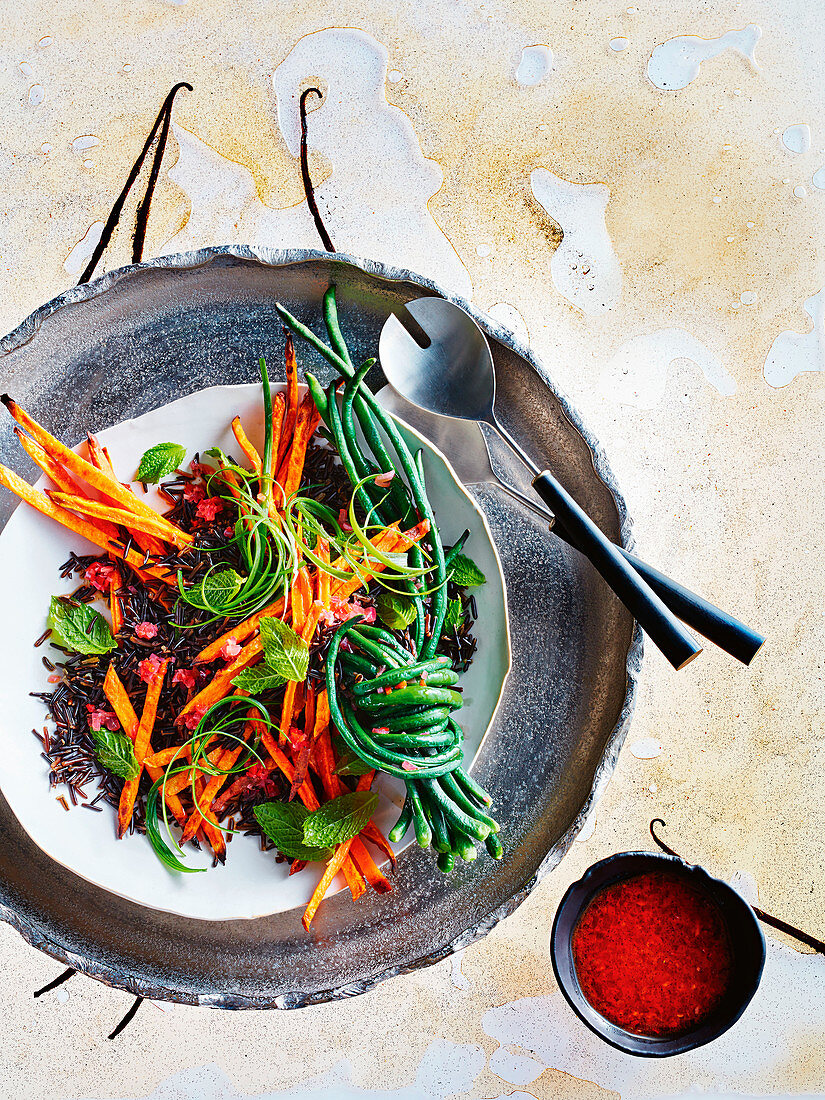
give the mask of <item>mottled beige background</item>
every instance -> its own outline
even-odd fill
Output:
[[[644,846],[648,819],[663,816],[673,845],[723,876],[733,875],[765,907],[825,937],[823,869],[823,428],[825,349],[822,315],[808,341],[781,337],[768,377],[809,367],[779,389],[762,374],[775,338],[813,327],[802,305],[825,287],[825,192],[812,181],[825,162],[825,8],[799,0],[703,3],[600,0],[335,4],[144,0],[101,3],[24,1],[4,6],[0,69],[4,195],[0,241],[0,328],[5,331],[77,278],[84,246],[67,256],[108,209],[168,86],[188,78],[195,92],[180,95],[174,116],[190,155],[161,178],[146,251],[225,242],[313,244],[288,138],[279,128],[271,76],[302,37],[332,27],[331,35],[304,41],[280,76],[322,80],[356,106],[331,146],[316,145],[312,165],[335,223],[338,247],[413,267],[471,293],[476,304],[520,325],[601,438],[628,497],[644,556],[764,630],[770,641],[750,671],[711,650],[677,677],[656,652],[647,656],[637,713],[613,780],[573,852],[517,913],[456,963],[400,978],[355,1001],[289,1014],[222,1014],[147,1005],[116,1044],[104,1038],[132,998],[78,978],[36,1003],[30,992],[60,970],[2,926],[0,1092],[3,1097],[231,1097],[280,1091],[320,1076],[317,1096],[365,1095],[345,1083],[416,1097],[469,1096],[595,1097],[603,1088],[633,1096],[702,1091],[817,1092],[825,1088],[825,962],[772,940],[765,980],[757,1001],[734,1031],[705,1051],[655,1066],[606,1051],[559,1001],[546,956],[549,925],[561,892],[592,862],[616,850]],[[605,218],[622,292],[604,313],[577,308],[550,266],[563,232],[530,188],[535,167],[575,184],[605,184]],[[709,61],[682,91],[660,91],[644,75],[652,49],[677,35],[718,36],[751,23],[762,27],[753,65],[732,49]],[[553,66],[535,87],[513,79],[524,46],[544,43],[553,51]],[[786,126],[810,126],[811,150],[795,155],[781,141]],[[367,108],[379,119],[372,144],[364,128]],[[364,73],[378,63],[380,84],[369,91]],[[71,143],[88,134],[100,142],[81,151]],[[314,70],[317,42],[332,52]],[[110,263],[130,258],[123,240]]]

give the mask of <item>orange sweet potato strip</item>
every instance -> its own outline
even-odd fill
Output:
[[[257,629],[260,619],[267,616],[280,617],[284,610],[284,601],[282,597],[268,605],[245,621],[232,627],[220,637],[202,650],[195,659],[195,664],[210,663],[217,658],[225,643],[233,640],[239,643],[246,641]]]
[[[178,722],[196,707],[202,707],[206,709],[226,696],[232,688],[232,680],[242,671],[259,661],[263,653],[263,642],[259,635],[246,645],[231,663],[217,673],[213,678],[201,691],[191,698],[178,714]]]
[[[295,681],[288,681],[285,689],[279,733],[279,742],[282,746],[287,742],[290,728],[292,724],[296,692],[299,684]],[[309,645],[312,641],[323,609],[317,604],[313,604],[300,635],[303,641]]]
[[[329,861],[322,877],[316,888],[304,913],[302,919],[303,927],[308,931],[319,906],[348,855],[352,844],[352,839],[340,844]]]
[[[231,427],[234,435],[242,451],[257,475],[260,478],[262,471],[262,464],[260,456],[257,450],[247,436],[242,424],[239,415],[232,420]]]
[[[182,844],[193,836],[202,823],[204,810],[210,810],[214,800],[227,779],[228,774],[210,776],[203,791],[198,797],[198,801],[188,820],[180,843]],[[217,763],[217,767],[228,772],[234,765],[246,746],[242,744],[238,744],[230,748],[224,750]],[[258,712],[253,709],[249,711],[248,716],[249,720],[245,727],[244,736],[246,740],[252,730],[252,717]]]
[[[59,505],[98,519],[143,532],[165,540],[180,548],[186,548],[194,542],[194,537],[182,531],[175,533],[158,521],[162,519],[158,514],[156,519],[140,516],[124,509],[112,507],[103,502],[58,491],[47,490],[47,495]]]
[[[315,719],[312,734],[313,740],[316,740],[323,731],[329,728],[330,716],[328,697],[325,687],[317,694],[316,703]]]
[[[261,723],[256,723],[262,742],[273,762],[283,773],[290,783],[294,781],[295,768],[277,744],[266,726]],[[344,862],[342,868],[347,884],[355,901],[365,892],[364,880],[352,861],[348,857]],[[318,808],[320,803],[308,777],[299,788],[298,793],[307,809],[312,811]]]
[[[87,433],[87,446],[89,453],[89,460],[101,471],[116,480],[115,472],[108,451],[91,433]],[[166,549],[161,540],[142,531],[134,530],[130,526],[129,530],[138,546],[145,552],[161,558],[166,553]],[[61,485],[57,487],[68,492],[73,492],[77,495],[84,495],[79,488],[69,489]]]
[[[283,484],[284,493],[287,498],[299,489],[309,444],[320,421],[320,416],[310,394],[307,395],[299,411],[293,441],[285,467],[279,470],[278,481]]]
[[[134,743],[135,757],[142,771],[144,759],[150,752],[151,735],[155,724],[158,703],[168,662],[163,660],[148,686],[143,710]],[[137,778],[125,781],[118,808],[118,837],[122,838],[129,826],[132,816],[140,778],[140,773]]]
[[[171,532],[183,533],[179,529],[166,520],[122,485],[115,479],[108,476],[63,444],[49,433],[8,396],[4,394],[0,397],[12,416],[53,458],[61,463],[70,472],[81,478],[94,488],[117,502],[120,506],[133,513],[160,520]]]
[[[282,391],[274,395],[272,403],[272,432],[270,466],[269,474],[274,480],[276,472],[276,465],[284,423],[286,407],[286,397]]]
[[[292,443],[298,409],[298,398],[297,365],[292,338],[289,334],[286,339],[285,356],[285,373],[287,385],[285,410],[280,441],[274,465],[275,472],[279,470],[283,462],[284,458]]]
[[[83,489],[42,447],[15,427],[14,431],[20,443],[35,463],[50,479],[54,483],[58,490],[72,494],[83,495]],[[119,534],[117,527],[113,524],[100,521],[97,526],[113,538],[117,538]]]
[[[367,881],[378,893],[385,893],[392,890],[392,886],[377,866],[367,850],[360,836],[356,836],[353,840],[350,852],[352,858],[361,873]]]
[[[112,575],[109,584],[109,600],[112,623],[112,632],[115,636],[119,633],[123,625],[123,617],[119,591],[122,585],[122,580],[119,573],[116,570]]]
[[[162,568],[148,566],[143,568],[143,557],[131,549],[126,555],[121,548],[112,545],[110,537],[97,522],[83,519],[52,502],[45,494],[36,490],[12,471],[0,464],[0,484],[8,489],[38,511],[119,559],[126,561],[145,581],[151,578],[175,585],[175,575]]]
[[[126,734],[134,742],[139,726],[139,722],[129,697],[112,664],[109,664],[104,682],[104,693]],[[170,792],[164,792],[164,801],[180,825],[185,821],[185,812],[179,799]],[[156,782],[163,773],[163,768],[151,765],[147,760],[144,765],[152,781]]]

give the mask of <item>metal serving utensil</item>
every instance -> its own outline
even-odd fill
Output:
[[[510,483],[504,475],[494,470],[489,440],[478,424],[437,415],[410,403],[389,384],[378,393],[382,406],[430,439],[446,457],[463,483],[468,486],[490,484],[498,487],[545,522],[552,531],[570,545],[574,545],[569,536],[549,510],[529,498]],[[677,617],[722,649],[746,665],[750,663],[765,641],[763,636],[737,619],[646,563],[622,547],[616,546],[618,551],[647,582]]]
[[[695,628],[747,664],[765,639],[610,542],[549,471],[542,471],[497,419],[495,412],[495,376],[492,356],[484,334],[469,315],[456,305],[435,296],[410,301],[399,315],[390,316],[383,327],[379,345],[380,362],[390,383],[404,398],[418,408],[453,420],[451,430],[456,429],[455,419],[487,424],[530,471],[534,489],[555,516],[554,531],[586,556],[677,670],[683,667],[701,652],[701,647],[676,618],[661,595],[671,593],[686,621],[693,615],[703,624]],[[484,475],[474,480],[489,481],[491,475],[509,493],[524,501],[522,495],[494,475],[488,453],[484,466],[473,464]],[[451,445],[447,453],[457,453]]]

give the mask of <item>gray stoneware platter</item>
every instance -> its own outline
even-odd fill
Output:
[[[303,932],[297,909],[253,920],[203,921],[145,908],[89,884],[45,855],[25,833],[0,795],[0,915],[35,947],[100,981],[152,998],[227,1008],[294,1008],[359,994],[391,976],[433,963],[479,938],[515,909],[564,855],[614,767],[632,712],[643,645],[631,618],[585,560],[547,532],[541,521],[493,487],[472,489],[495,537],[507,588],[513,665],[500,705],[473,772],[494,796],[505,854],[499,863],[483,857],[445,879],[429,856],[411,845],[401,855],[391,895],[366,895],[354,906],[343,891],[324,903],[309,935]],[[39,309],[0,343],[0,384],[53,432],[73,446],[85,424],[100,430],[206,387],[254,381],[260,354],[275,362],[284,334],[273,305],[276,300],[320,330],[322,293],[335,281],[344,330],[357,356],[374,354],[383,320],[402,303],[428,293],[456,299],[421,277],[371,262],[314,251],[275,251],[228,245],[126,267],[66,292]],[[500,416],[539,464],[549,466],[612,540],[630,546],[630,526],[624,503],[602,450],[539,362],[504,329],[462,302],[488,334],[495,362]],[[34,471],[15,444],[10,419],[0,422],[0,460],[32,480]],[[298,361],[327,380],[331,371],[305,346]],[[15,504],[6,493],[0,501],[0,525],[5,525]]]

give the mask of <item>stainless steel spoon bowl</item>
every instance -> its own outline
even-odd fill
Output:
[[[571,497],[550,471],[542,471],[498,420],[495,411],[495,375],[492,356],[484,334],[472,318],[458,306],[440,297],[424,297],[408,303],[403,311],[388,318],[380,334],[379,353],[381,365],[390,383],[411,403],[440,415],[488,424],[526,465],[533,476],[533,487],[568,532],[577,548],[587,557],[675,668],[680,670],[701,652],[702,647]]]

